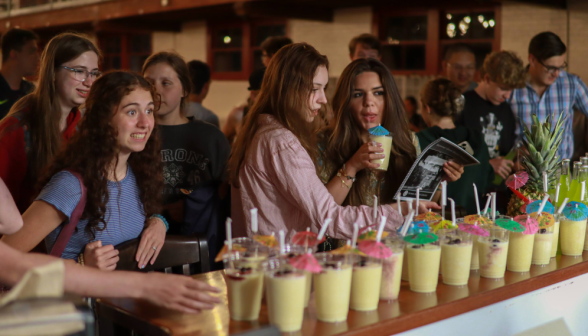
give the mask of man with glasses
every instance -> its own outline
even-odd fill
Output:
[[[523,130],[522,122],[531,125],[532,121],[531,115],[536,113],[541,122],[545,121],[548,116],[552,116],[552,120],[556,120],[563,113],[567,118],[564,125],[563,140],[557,152],[561,159],[568,159],[572,157],[574,149],[574,140],[572,128],[575,107],[583,113],[588,116],[588,88],[580,78],[565,71],[566,65],[566,46],[557,35],[551,32],[544,32],[533,37],[530,43],[525,87],[513,90],[510,100],[511,107],[518,121],[517,130],[517,136],[522,138]]]
[[[10,29],[2,38],[1,46],[2,50],[2,66],[0,70],[0,119],[5,117],[14,103],[21,98],[34,90],[34,85],[30,82],[24,79],[25,76],[31,76],[35,74],[39,61],[37,45],[38,37],[34,32],[21,29]]]
[[[444,73],[447,79],[449,79],[462,93],[473,90],[477,87],[477,83],[474,81],[474,77],[476,70],[476,58],[472,49],[466,44],[459,43],[449,47],[446,52],[442,64]]]

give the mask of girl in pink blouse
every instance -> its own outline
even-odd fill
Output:
[[[317,147],[315,137],[318,122],[317,113],[326,103],[325,90],[328,80],[328,59],[307,43],[298,43],[283,47],[272,58],[266,71],[257,102],[252,108],[244,121],[244,125],[235,143],[229,165],[232,188],[232,211],[234,236],[251,236],[249,209],[259,208],[259,233],[265,235],[284,230],[288,239],[296,232],[309,228],[317,233],[326,218],[334,219],[326,232],[330,237],[341,239],[351,239],[353,223],[357,223],[361,226],[373,224],[372,208],[365,206],[341,206],[336,203],[317,175],[314,162],[317,157]],[[383,205],[378,208],[378,215],[387,217],[385,231],[392,231],[401,225],[402,217],[396,210],[397,205]]]

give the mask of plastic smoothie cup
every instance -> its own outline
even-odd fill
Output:
[[[454,230],[446,232],[440,236],[441,244],[441,266],[442,280],[444,284],[458,286],[467,285],[469,279],[472,253],[473,244],[471,235],[465,232],[458,230]]]
[[[327,253],[319,253],[315,255],[322,268],[321,272],[313,275],[315,298],[315,302],[317,319],[324,322],[341,322],[346,320],[348,315],[350,299],[352,276],[352,267],[353,257],[346,255],[335,255]]]
[[[285,244],[284,249],[283,256],[289,258],[305,253],[306,253],[304,247],[290,244]],[[308,307],[311,289],[312,287],[312,274],[306,271],[302,271],[305,275],[306,288],[304,294],[304,308]],[[313,253],[315,250],[313,247]]]
[[[506,270],[507,262],[507,258],[509,247],[509,231],[498,227],[488,228],[490,234],[486,237],[477,237],[479,254],[480,276],[487,278],[503,278]]]
[[[385,158],[381,159],[371,160],[372,163],[376,163],[381,165],[379,167],[374,169],[380,170],[387,171],[389,165],[389,161],[391,150],[393,137],[389,135],[385,136],[380,136],[370,135],[370,141],[376,142],[381,144],[384,151],[380,154],[385,154]]]
[[[417,292],[426,293],[435,292],[437,287],[439,275],[439,269],[441,258],[440,240],[426,244],[407,244],[408,264],[410,290]]]
[[[384,238],[383,243],[392,250],[393,255],[383,260],[381,285],[380,288],[380,300],[396,300],[399,294],[401,279],[401,275],[403,267],[404,249],[405,242],[399,237],[394,237],[390,238]]]
[[[281,332],[293,332],[301,329],[304,312],[304,293],[307,286],[305,273],[292,267],[288,262],[286,258],[270,258],[263,265],[265,276],[264,280],[266,285],[266,300],[270,324],[276,325]]]
[[[229,308],[230,317],[235,320],[242,321],[258,320],[260,310],[263,288],[263,272],[259,263],[253,264],[248,260],[244,258],[244,253],[237,252],[233,251],[224,255],[223,260],[225,268],[224,276],[227,287]]]
[[[553,242],[554,226],[551,226],[547,228],[540,228],[538,232],[535,234],[534,241],[532,257],[532,264],[537,265],[547,265],[550,263],[552,246]]]
[[[586,219],[579,221],[573,221],[566,218],[562,217],[560,221],[560,238],[561,250],[563,255],[572,256],[578,256],[582,255],[583,249],[585,244],[586,230]]]
[[[405,281],[409,281],[408,262],[407,246],[405,244],[403,256],[402,271],[401,280]]]
[[[355,256],[353,267],[351,288],[350,305],[350,309],[361,311],[369,311],[377,309],[382,275],[382,261],[376,258],[360,256]]]
[[[507,270],[514,272],[526,272],[530,271],[533,251],[534,239],[534,235],[530,234],[526,235],[521,232],[510,232],[509,237],[509,243],[507,263]]]

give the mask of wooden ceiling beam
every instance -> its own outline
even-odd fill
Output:
[[[271,1],[257,2],[237,2],[233,5],[235,13],[239,16],[245,18],[261,18],[265,19],[269,18],[280,19],[289,19],[291,18],[330,22],[333,22],[333,9],[329,8],[314,6],[309,3],[302,3],[304,4],[281,1],[277,2]]]
[[[231,5],[237,2],[254,2],[259,0],[170,0],[168,6],[162,6],[162,0],[122,0],[120,1],[109,1],[83,6],[59,9],[0,19],[0,33],[4,32],[13,27],[19,27],[25,29],[42,29],[47,27],[66,26],[99,21],[136,17],[144,15],[186,10],[195,8],[227,4]]]

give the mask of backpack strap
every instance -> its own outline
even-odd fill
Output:
[[[83,213],[86,204],[87,194],[87,190],[83,183],[83,180],[80,174],[71,170],[67,169],[67,171],[74,175],[78,179],[81,189],[81,197],[79,202],[71,214],[69,223],[65,224],[63,228],[57,238],[50,253],[50,255],[60,258],[62,255],[77,225]]]

